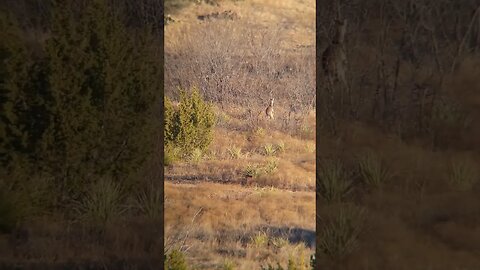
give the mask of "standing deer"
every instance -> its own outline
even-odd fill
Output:
[[[345,75],[347,67],[347,59],[344,44],[344,40],[346,31],[347,21],[345,18],[343,21],[339,20],[335,20],[337,26],[335,38],[322,54],[322,66],[326,76],[330,84],[332,84],[337,81],[339,81],[345,86],[347,86],[346,76]]]
[[[273,108],[274,102],[274,98],[272,98],[270,102],[270,105],[266,108],[265,112],[268,118],[273,119],[274,119],[274,113]]]

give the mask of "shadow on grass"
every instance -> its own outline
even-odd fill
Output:
[[[257,228],[257,232],[264,232],[271,238],[277,237],[286,239],[292,244],[297,244],[304,243],[306,247],[311,248],[315,248],[315,240],[316,238],[315,231],[296,227],[291,228],[287,227],[263,226]]]

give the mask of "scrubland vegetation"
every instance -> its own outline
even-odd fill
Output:
[[[2,1],[0,16],[0,158],[0,269],[82,269],[87,266],[95,268],[124,269],[133,267],[156,268],[163,258],[161,180],[162,176],[159,116],[162,108],[162,63],[161,38],[157,35],[158,26],[152,21],[137,21],[144,16],[139,8],[147,2],[131,1]]]
[[[318,1],[317,29],[314,25],[314,1],[294,0],[195,1],[167,0],[164,5],[169,16],[163,17],[157,0],[66,1],[6,0],[0,2],[0,195],[0,268],[55,269],[105,268],[109,269],[158,268],[164,258],[166,269],[333,269],[345,270],[402,269],[480,269],[480,10],[477,1],[376,0],[358,1]],[[345,44],[348,58],[347,88],[328,84],[320,65],[314,64],[333,37],[337,7],[348,22]],[[264,110],[273,96],[275,100],[275,119],[266,119]],[[160,49],[163,22],[165,26],[165,64]],[[157,128],[164,111],[166,131]],[[165,195],[159,187],[165,169]],[[161,102],[163,84],[166,100],[164,108]],[[165,243],[161,237],[165,217]],[[315,29],[319,47],[314,45]]]
[[[218,5],[214,3],[191,4],[171,14],[170,20],[165,29],[165,133],[165,247],[167,253],[184,262],[185,269],[311,269],[311,257],[314,253],[315,237],[315,88],[314,1],[218,1]],[[271,98],[275,98],[273,119],[268,119],[265,112]]]
[[[480,18],[478,1],[339,1],[342,16],[349,21],[345,38],[348,61],[347,79],[349,87],[329,86],[322,70],[318,70],[317,143],[319,165],[317,179],[317,262],[318,269],[436,269],[480,269],[479,239],[480,235],[480,187],[478,171],[480,167],[479,137],[480,57]],[[317,16],[318,54],[322,53],[333,36],[334,19],[337,13],[335,1],[320,1]]]

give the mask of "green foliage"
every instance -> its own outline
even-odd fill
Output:
[[[16,163],[32,157],[28,153],[31,148],[34,132],[33,127],[40,129],[42,128],[36,124],[36,117],[31,117],[33,113],[41,113],[33,110],[39,101],[32,90],[29,76],[33,72],[34,64],[28,51],[22,39],[23,33],[13,17],[0,11],[0,60],[2,63],[0,70],[0,165],[8,170],[12,170],[17,165]]]
[[[224,270],[234,270],[235,268],[235,264],[234,262],[230,260],[227,260],[223,263],[222,268]]]
[[[320,195],[328,202],[336,202],[340,201],[344,199],[352,192],[353,188],[353,183],[350,179],[343,165],[340,161],[326,161],[321,164],[318,175],[317,183]]]
[[[260,137],[261,138],[265,136],[265,129],[264,129],[260,127],[259,127],[255,129],[254,132],[254,136]]]
[[[113,10],[102,0],[88,2],[85,9],[74,10],[71,2],[57,0],[53,2],[50,36],[45,44],[38,44],[41,52],[34,55],[26,48],[25,34],[2,14],[0,18],[1,35],[0,58],[7,65],[0,67],[0,120],[0,145],[1,161],[11,176],[20,171],[52,179],[51,192],[57,205],[80,198],[87,190],[89,185],[105,177],[126,180],[136,173],[150,153],[158,124],[154,114],[160,103],[161,70],[151,47],[154,43],[150,31],[128,34],[125,27]],[[29,181],[28,178],[8,177],[14,181]]]
[[[258,232],[257,234],[251,237],[251,244],[256,248],[262,248],[268,246],[269,242],[269,237],[267,233],[263,232]]]
[[[277,171],[278,167],[278,161],[275,159],[269,159],[267,163],[263,164],[248,164],[244,171],[244,175],[249,177],[256,178],[266,174],[266,175],[273,174]]]
[[[190,161],[195,162],[193,163],[197,163],[201,161],[203,157],[203,154],[201,150],[197,148],[195,148],[190,155]]]
[[[258,165],[248,164],[244,172],[244,175],[250,177],[255,178],[259,177],[262,173],[262,169],[261,166]]]
[[[306,144],[305,148],[306,152],[310,153],[314,153],[316,149],[316,147],[315,143],[306,143]]]
[[[198,89],[193,88],[190,96],[186,91],[180,90],[180,103],[177,109],[174,107],[169,99],[165,97],[165,141],[166,147],[178,147],[182,150],[181,158],[191,157],[192,153],[198,149],[203,152],[208,148],[213,138],[213,129],[215,122],[215,115],[211,104],[205,102],[200,95]]]
[[[165,166],[169,166],[176,162],[179,158],[180,154],[180,149],[177,147],[170,145],[165,145],[164,152],[164,164]]]
[[[269,160],[266,165],[265,165],[263,169],[266,174],[272,174],[277,171],[278,167],[278,165],[277,160],[273,159],[271,160]]]
[[[275,155],[275,154],[277,150],[277,149],[273,144],[267,143],[269,144],[266,144],[263,148],[265,156],[271,156]]]
[[[285,143],[282,141],[281,141],[277,143],[276,146],[276,152],[279,153],[284,153],[286,148],[285,147]]]
[[[188,268],[185,258],[185,256],[181,251],[177,250],[172,250],[166,257],[164,267],[167,270],[187,270]]]

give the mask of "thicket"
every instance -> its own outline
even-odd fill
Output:
[[[185,256],[181,251],[177,250],[172,250],[169,254],[165,256],[164,267],[167,270],[187,270],[188,268],[185,258]]]
[[[459,144],[467,134],[474,137],[471,131],[476,129],[471,120],[478,112],[478,105],[474,101],[478,92],[478,87],[473,78],[478,77],[478,58],[480,46],[480,9],[477,1],[468,0],[456,1],[399,1],[395,0],[387,1],[372,0],[368,1],[320,1],[317,5],[321,6],[317,15],[317,38],[320,44],[316,51],[321,55],[334,36],[335,30],[334,19],[339,12],[342,17],[348,20],[345,47],[348,59],[347,74],[348,87],[328,86],[322,69],[318,71],[319,122],[325,132],[335,133],[341,121],[360,121],[376,125],[407,140],[421,137],[433,147],[448,147],[453,143]],[[454,78],[462,78],[455,82]]]
[[[87,1],[83,10],[75,8],[79,1],[58,1],[50,1],[49,9],[51,16],[46,24],[49,30],[25,28],[22,19],[4,12],[0,14],[0,56],[2,63],[0,67],[0,148],[1,166],[0,177],[4,191],[25,201],[25,205],[51,209],[64,208],[87,193],[90,186],[102,179],[111,179],[127,190],[136,184],[136,176],[148,158],[159,130],[157,114],[161,105],[162,76],[160,57],[155,50],[156,40],[151,27],[139,29],[135,32],[130,31],[125,22],[125,16],[109,6],[108,1]],[[32,41],[29,37],[32,30],[47,38]]]
[[[205,151],[212,141],[213,137],[213,129],[216,118],[211,104],[204,101],[198,90],[194,86],[190,94],[184,90],[180,90],[180,104],[175,108],[169,98],[165,97],[165,120],[164,135],[166,152],[170,154],[173,149],[179,149],[178,157],[183,158],[191,156],[196,151]]]

